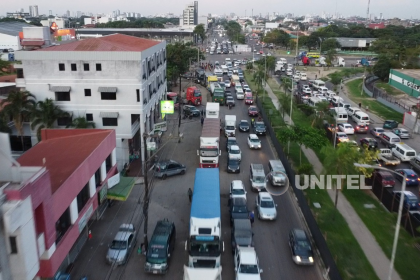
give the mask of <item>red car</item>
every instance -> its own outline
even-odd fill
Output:
[[[248,115],[252,117],[254,117],[258,116],[258,110],[256,106],[250,106],[248,109]]]

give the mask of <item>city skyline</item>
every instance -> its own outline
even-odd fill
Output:
[[[261,0],[257,2],[248,0],[239,2],[235,1],[228,2],[220,0],[214,0],[212,1],[198,1],[198,15],[214,14],[221,15],[233,13],[239,16],[243,16],[260,15],[265,16],[269,13],[277,12],[281,15],[288,13],[299,15],[315,14],[319,15],[326,14],[332,15],[339,14],[345,17],[354,16],[366,17],[368,4],[368,0],[355,0],[346,2],[335,0],[305,0],[294,3],[287,2],[287,7],[281,7],[286,1],[276,2],[273,8],[273,0]],[[70,8],[66,2],[53,2],[45,0],[33,0],[29,2],[26,0],[15,0],[17,1],[3,3],[3,7],[4,13],[19,11],[23,8],[25,12],[29,12],[29,6],[38,6],[40,15],[49,15],[50,9],[53,15],[65,15],[67,10],[70,10],[72,16],[75,11],[81,11],[85,13],[100,14],[110,14],[116,10],[139,13],[145,16],[164,14],[172,13],[176,15],[181,15],[186,5],[194,1],[187,0],[181,3],[168,0],[157,0],[148,6],[143,3],[124,2],[120,2],[116,5],[114,1],[106,0],[95,2],[87,2],[79,0],[73,0]],[[382,12],[383,18],[392,18],[397,17],[403,19],[417,18],[416,12],[420,7],[420,3],[415,0],[402,0],[398,1],[394,0],[383,1],[371,0],[369,14],[379,17]],[[277,4],[280,8],[276,8]]]

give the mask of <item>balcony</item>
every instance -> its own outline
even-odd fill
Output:
[[[131,134],[133,138],[136,133],[140,128],[140,122],[141,121],[137,120],[131,125]]]

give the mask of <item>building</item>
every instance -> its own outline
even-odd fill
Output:
[[[183,11],[183,16],[180,20],[180,24],[181,26],[198,25],[198,1],[194,1],[194,3],[189,3]]]
[[[419,99],[420,93],[420,70],[416,69],[391,69],[389,77],[389,84],[411,96]]]
[[[383,29],[385,28],[385,24],[382,22],[380,23],[372,23],[368,24],[368,28],[375,29]]]
[[[43,46],[48,46],[52,45],[51,38],[50,28],[45,26],[40,27],[36,26],[31,26],[29,27],[23,27],[23,35],[21,39],[21,44],[24,50],[25,49],[30,50],[35,48],[39,48]]]
[[[44,20],[41,20],[40,22],[42,25],[43,26],[51,27],[54,22],[58,28],[61,29],[66,28],[67,24],[69,20],[66,18],[54,17],[56,18],[48,18]]]
[[[16,51],[21,49],[20,35],[23,31],[23,27],[29,27],[33,26],[26,23],[20,22],[0,22],[0,49],[12,49]]]
[[[36,96],[37,100],[53,99],[59,107],[70,114],[71,118],[62,118],[57,121],[57,127],[65,128],[75,117],[85,117],[88,121],[95,122],[96,128],[115,129],[117,140],[117,162],[120,171],[125,163],[129,163],[129,155],[138,151],[143,160],[143,135],[154,130],[154,123],[159,117],[159,102],[166,94],[166,42],[150,40],[119,34],[96,38],[92,38],[36,50],[16,52],[15,57],[23,63],[15,66],[18,70],[17,86],[30,92]],[[31,131],[30,137],[32,146],[37,142],[35,131]]]
[[[7,134],[0,134],[0,195],[6,196],[0,212],[4,225],[4,232],[0,233],[5,239],[6,247],[0,250],[7,249],[10,271],[14,279],[33,279],[37,276],[43,279],[52,278],[60,271],[64,271],[75,259],[88,237],[88,221],[99,218],[107,207],[107,197],[112,196],[113,188],[120,188],[119,184],[125,184],[130,191],[134,184],[132,178],[128,182],[124,176],[120,178],[116,164],[116,137],[115,130],[81,129],[42,130],[42,141],[23,155],[17,161],[12,158]]]
[[[341,49],[358,50],[366,50],[370,47],[372,42],[376,40],[376,38],[353,38],[337,37],[336,40],[340,43],[341,47]]]
[[[206,30],[207,32],[208,26],[208,17],[206,16],[199,16],[198,19],[198,23],[196,24],[200,25],[198,24],[203,24],[205,32]]]
[[[8,12],[6,13],[6,17],[13,18],[22,19],[30,17],[30,14],[28,13],[26,13],[22,11],[20,12]]]
[[[29,6],[29,15],[32,17],[39,17],[38,6],[36,5],[32,6]]]

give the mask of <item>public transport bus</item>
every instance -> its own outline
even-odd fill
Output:
[[[320,57],[320,53],[312,52],[308,52],[306,55],[306,57],[311,58],[318,58]]]
[[[221,227],[220,183],[219,180],[219,168],[197,168],[196,170],[191,208],[189,231],[189,238],[186,242],[185,247],[189,254],[188,267],[199,268],[217,268],[221,266],[221,254],[224,249],[224,245],[221,239],[222,234]]]

